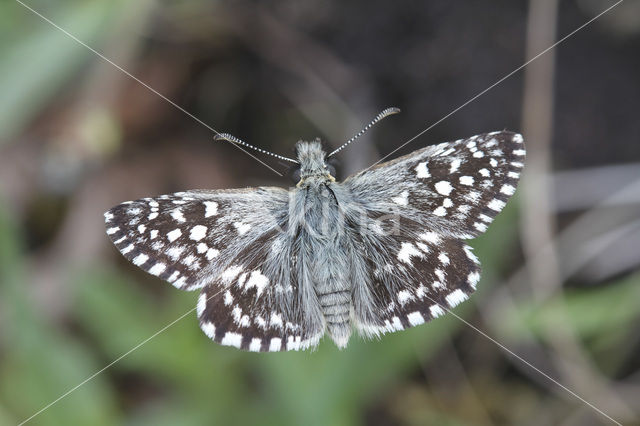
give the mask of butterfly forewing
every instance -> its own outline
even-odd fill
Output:
[[[524,163],[525,149],[521,135],[505,131],[482,134],[469,138],[427,147],[405,156],[364,171],[347,178],[344,183],[350,190],[357,202],[368,205],[387,206],[387,210],[397,210],[404,216],[444,234],[464,238],[471,238],[485,231],[492,220],[502,209],[508,199],[515,191]]]

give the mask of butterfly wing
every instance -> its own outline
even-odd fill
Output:
[[[502,209],[510,196],[514,193],[523,165],[525,150],[521,135],[509,132],[495,132],[424,148],[408,155],[364,171],[347,178],[344,183],[356,205],[367,211],[367,216],[373,223],[368,229],[380,229],[374,219],[385,216],[392,226],[387,228],[394,232],[361,232],[362,244],[369,247],[370,293],[375,295],[371,302],[354,301],[356,308],[356,325],[362,334],[369,336],[414,326],[438,316],[467,298],[478,282],[480,269],[477,259],[463,240],[479,235]],[[357,309],[359,303],[375,303],[374,307]],[[377,317],[358,315],[358,312],[377,312]]]
[[[288,209],[288,192],[283,188],[262,188],[239,190],[205,191],[190,191],[122,203],[105,213],[107,233],[119,251],[136,266],[171,283],[178,288],[188,290],[202,289],[196,309],[201,327],[207,335],[218,343],[253,351],[303,349],[317,344],[324,331],[324,324],[309,324],[300,311],[297,301],[297,287],[288,268],[287,254],[290,250],[290,239],[285,232]]]
[[[402,216],[422,224],[430,224],[432,228],[438,228],[440,233],[465,238],[472,238],[485,231],[488,225],[502,209],[506,202],[515,191],[524,163],[525,149],[521,135],[504,131],[477,135],[470,138],[430,146],[348,177],[343,183],[350,191],[356,202],[389,212],[399,212]]]

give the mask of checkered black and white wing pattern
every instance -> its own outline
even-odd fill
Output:
[[[394,160],[356,174],[346,179],[344,183],[350,190],[355,200],[367,205],[373,204],[386,211],[396,212],[419,223],[436,225],[442,233],[468,239],[483,233],[496,215],[502,210],[508,200],[514,193],[524,164],[525,150],[522,135],[507,131],[476,135],[470,138],[430,146]]]
[[[295,304],[297,289],[286,269],[287,263],[269,253],[282,254],[287,241],[280,227],[285,225],[288,212],[288,192],[280,188],[253,188],[245,190],[190,191],[122,203],[105,213],[107,233],[118,250],[135,265],[183,290],[203,289],[197,307],[200,325],[204,332],[216,342],[249,350],[278,350],[303,348],[317,344],[322,326],[308,327],[310,335],[300,332],[300,325],[295,319],[297,310]]]
[[[298,281],[292,278],[295,274],[291,269],[291,245],[287,244],[288,236],[282,233],[271,233],[264,236],[254,243],[257,247],[266,247],[262,250],[248,250],[242,253],[221,273],[217,285],[204,287],[196,306],[201,328],[210,338],[219,343],[251,351],[270,351],[303,350],[316,346],[324,334],[326,325],[320,320],[315,322],[300,309]]]
[[[415,223],[405,223],[393,240],[386,240],[386,250],[375,255],[379,261],[370,263],[372,292],[375,296],[375,317],[356,317],[355,326],[361,334],[367,337],[375,337],[384,333],[401,330],[418,325],[438,317],[468,298],[475,290],[480,277],[480,267],[477,257],[472,253],[472,249],[460,239],[420,229],[420,225]]]
[[[372,336],[417,325],[439,316],[466,299],[475,289],[480,277],[479,261],[463,240],[479,235],[502,209],[510,196],[514,193],[523,165],[525,151],[522,136],[509,132],[494,132],[429,147],[355,175],[344,181],[355,201],[372,212],[369,216],[379,216],[385,213],[399,221],[398,231],[382,237],[385,244],[366,244],[370,248],[385,247],[371,253],[372,289],[379,318],[356,318],[356,326],[363,335]]]

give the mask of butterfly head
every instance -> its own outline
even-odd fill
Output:
[[[336,173],[333,165],[326,161],[326,154],[322,147],[320,140],[316,139],[315,141],[305,142],[307,141],[299,141],[296,145],[296,151],[297,159],[299,163],[292,174],[292,178],[296,182],[298,187],[305,185],[314,184],[316,185],[329,182],[334,182]]]

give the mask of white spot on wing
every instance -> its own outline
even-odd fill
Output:
[[[199,254],[203,254],[204,253],[208,250],[208,246],[204,243],[199,243],[197,247],[197,251]]]
[[[480,232],[484,232],[488,229],[487,225],[481,222],[476,222],[472,225]]]
[[[446,300],[450,307],[454,307],[456,306],[467,299],[467,295],[461,290],[457,289],[445,297]]]
[[[182,235],[182,233],[180,229],[177,228],[167,233],[167,237],[170,242],[172,242],[174,241]]]
[[[264,329],[268,328],[267,327],[267,323],[265,319],[260,316],[258,316],[254,318],[254,322],[260,327]]]
[[[434,232],[426,232],[422,234],[421,233],[420,238],[430,243],[435,244],[439,244],[441,240],[441,236]]]
[[[441,206],[440,206],[434,210],[433,213],[434,215],[442,217],[446,216],[447,212],[445,208]]]
[[[179,279],[172,283],[172,285],[179,289],[181,289],[186,283],[186,277],[182,276],[184,277],[180,277]]]
[[[445,311],[438,305],[432,305],[430,308],[430,312],[433,318],[436,318],[445,314]]]
[[[437,192],[441,194],[442,195],[448,196],[451,192],[453,189],[452,185],[447,181],[439,181],[434,185]]]
[[[111,227],[113,228],[108,228],[106,232],[107,232],[108,235],[111,235],[117,232],[120,228],[118,227]]]
[[[425,244],[421,242],[416,242],[416,244],[421,251],[428,254],[429,253],[431,252],[431,249]]]
[[[204,332],[209,338],[214,339],[215,335],[215,326],[210,322],[205,322],[203,323],[202,323],[201,327]]]
[[[206,307],[207,303],[207,296],[205,293],[201,293],[198,299],[196,312],[197,310],[197,316],[200,317],[204,311]]]
[[[138,229],[137,227],[139,233],[142,234],[145,232],[146,228],[147,227],[143,224],[142,224],[138,226]]]
[[[464,198],[473,203],[474,203],[478,202],[481,197],[481,193],[476,191],[470,191],[469,193],[465,194]]]
[[[243,268],[240,266],[235,265],[226,269],[220,276],[220,278],[224,283],[228,284],[233,280],[242,272]]]
[[[204,201],[205,209],[205,218],[216,215],[218,212],[218,203],[211,201]]]
[[[477,217],[481,220],[485,222],[490,223],[492,220],[492,218],[484,214],[481,214]]]
[[[156,229],[150,231],[150,239],[155,239],[158,235],[159,231]]]
[[[424,323],[424,318],[420,312],[416,311],[411,313],[407,315],[407,318],[409,322],[412,326],[416,326],[421,324]]]
[[[154,265],[154,266],[150,268],[148,272],[156,276],[161,274],[166,269],[166,265],[163,263],[159,262]]]
[[[275,337],[273,338],[272,338],[270,342],[269,351],[280,351],[282,342],[281,338]]]
[[[522,149],[518,149],[513,151],[513,154],[519,156],[524,156],[526,153],[526,151]]]
[[[171,215],[173,219],[180,223],[182,223],[186,221],[180,208],[175,208],[177,209],[172,210]]]
[[[423,257],[423,254],[411,243],[404,242],[406,243],[402,243],[401,249],[399,251],[397,256],[398,260],[399,260],[410,265],[412,264],[411,259],[414,256]]]
[[[490,175],[489,169],[483,168],[479,170],[480,175],[484,177],[489,177]]]
[[[505,205],[506,204],[502,201],[497,199],[492,199],[487,206],[491,209],[497,212],[500,212]]]
[[[442,264],[446,266],[447,265],[450,263],[450,259],[446,253],[441,253],[438,257],[438,258]]]
[[[474,180],[473,177],[469,176],[461,176],[459,179],[460,184],[464,185],[471,186],[474,184]]]
[[[261,339],[259,338],[253,338],[250,343],[249,348],[249,350],[255,352],[259,352],[261,348]]]
[[[402,305],[406,304],[409,301],[414,299],[414,297],[410,292],[406,290],[403,290],[398,292],[397,296],[398,302]]]
[[[237,333],[230,332],[226,332],[223,338],[220,343],[223,345],[237,347],[235,348],[240,348],[241,346],[242,339],[242,335]]]
[[[236,222],[233,224],[236,229],[237,229],[239,235],[242,235],[249,231],[249,230],[251,227],[251,225],[241,222]]]
[[[427,167],[427,162],[422,162],[417,165],[415,169],[417,173],[417,177],[420,178],[427,178],[431,177],[431,176]]]
[[[404,328],[399,318],[397,316],[392,318],[392,330],[403,330]]]
[[[502,193],[511,196],[509,195],[513,195],[515,191],[515,187],[511,185],[507,184],[506,184],[504,185],[503,185],[500,191]]]
[[[408,205],[408,197],[409,193],[405,189],[399,196],[392,198],[393,202],[399,205],[406,206]]]
[[[480,279],[480,274],[477,272],[473,272],[468,275],[468,282],[471,286],[474,290],[475,289]]]
[[[440,153],[439,155],[440,157],[444,157],[448,156],[454,152],[455,152],[455,148],[450,148],[445,151]]]
[[[475,264],[479,264],[479,260],[471,250],[471,247],[465,245],[464,248],[465,253],[468,259],[469,259],[475,263]]]
[[[192,266],[197,259],[194,255],[189,255],[182,259],[182,263],[187,266]]]
[[[135,257],[132,261],[135,265],[140,266],[144,264],[150,258],[145,254],[139,254],[139,255]]]
[[[252,271],[252,272],[248,280],[245,285],[247,289],[250,288],[255,287],[258,296],[260,296],[265,287],[270,283],[268,277],[262,274],[260,270]]]
[[[211,260],[219,255],[219,250],[211,248],[209,248],[207,252],[206,256],[208,260]]]
[[[281,315],[278,314],[274,312],[275,313],[272,313],[270,320],[270,324],[271,326],[280,327],[280,329],[283,325],[283,321]]]
[[[461,160],[457,158],[455,158],[451,163],[449,173],[453,173],[457,171],[459,168],[461,164]]]
[[[185,250],[185,246],[176,246],[168,249],[166,253],[172,260],[177,261]]]
[[[190,239],[196,241],[198,241],[205,237],[208,228],[206,226],[200,225],[196,225],[191,229],[190,234]]]
[[[233,302],[233,297],[230,291],[228,289],[225,293],[224,298],[224,302],[225,306],[230,306]]]

